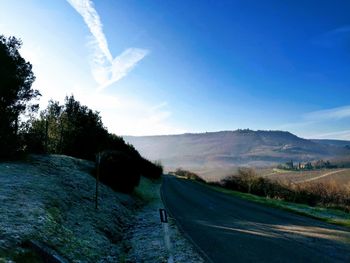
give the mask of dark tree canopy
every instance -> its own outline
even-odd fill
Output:
[[[28,103],[32,100],[32,99],[40,95],[39,91],[31,89],[31,86],[35,79],[35,77],[32,71],[32,65],[21,57],[19,50],[22,44],[20,40],[14,37],[7,38],[1,35],[0,36],[0,124],[0,157],[2,157],[10,155],[17,151],[19,146],[17,142],[17,135],[19,124],[19,116],[27,110],[32,111],[38,109],[38,105]]]
[[[102,154],[101,163],[101,172],[100,177],[101,181],[116,190],[126,192],[130,192],[139,182],[141,173],[145,177],[156,179],[161,176],[163,169],[160,164],[155,164],[143,158],[133,146],[125,142],[122,137],[109,133],[102,122],[99,112],[94,111],[83,105],[72,96],[65,98],[65,102],[62,106],[56,101],[50,101],[48,106],[45,110],[41,112],[40,117],[31,121],[25,134],[26,147],[29,152],[63,154],[86,159],[95,160],[97,152]]]
[[[93,110],[82,104],[72,96],[67,96],[63,105],[56,101],[49,101],[48,107],[40,113],[40,117],[31,120],[26,131],[27,140],[26,141],[29,152],[64,154],[86,159],[95,160],[96,153],[105,150],[115,150],[122,151],[139,158],[140,156],[133,146],[126,144],[122,138],[108,132],[102,122],[99,112]]]

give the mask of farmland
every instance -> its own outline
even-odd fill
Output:
[[[350,185],[350,168],[328,169],[324,169],[305,171],[290,171],[279,169],[274,168],[272,169],[266,169],[258,170],[258,174],[264,177],[268,178],[272,180],[276,180],[284,182],[298,183],[307,182],[334,182],[340,185]]]

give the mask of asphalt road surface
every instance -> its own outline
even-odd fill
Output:
[[[350,262],[350,234],[348,229],[329,224],[310,218],[298,215],[285,211],[261,205],[222,193],[216,191],[192,181],[165,175],[161,189],[163,201],[169,213],[177,222],[187,236],[202,253],[208,262],[316,262]]]

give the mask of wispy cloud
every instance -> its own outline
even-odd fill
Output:
[[[348,36],[350,33],[350,25],[344,25],[326,32],[322,34],[315,39],[313,41],[314,44],[324,47],[329,48],[333,48],[338,46],[342,46],[346,43],[348,43]]]
[[[103,25],[99,16],[91,0],[67,0],[72,7],[81,15],[90,31],[92,36],[92,40],[89,44],[93,51],[91,58],[91,66],[92,74],[99,86],[99,90],[104,88],[121,79],[127,75],[149,52],[149,50],[137,48],[129,48],[124,51],[118,56],[113,59],[113,57],[108,46],[108,42],[103,31]]]
[[[327,133],[315,134],[311,136],[309,136],[310,138],[321,139],[335,139],[346,140],[350,140],[350,130],[344,130],[340,131],[330,132]]]
[[[101,85],[100,88],[101,89],[121,79],[127,75],[137,64],[141,60],[148,54],[147,50],[136,48],[128,48],[121,54],[113,60],[110,67],[104,68],[102,67],[104,70],[102,78],[100,82]],[[100,72],[97,66],[95,69],[95,73]]]
[[[311,112],[304,115],[304,118],[307,120],[317,121],[334,120],[338,120],[350,117],[350,106],[342,106],[344,107],[340,107],[323,110]]]
[[[317,124],[320,123],[327,123],[330,121],[335,121],[340,120],[346,118],[350,118],[350,104],[349,106],[345,106],[328,109],[316,111],[309,112],[304,114],[300,116],[299,121],[297,122],[286,123],[278,126],[279,129],[284,129],[297,128],[299,129],[312,126]]]
[[[350,25],[344,25],[346,26],[342,26],[328,32],[327,34],[331,35],[338,34],[350,33]]]
[[[300,116],[299,121],[295,122],[286,123],[277,127],[279,129],[288,130],[306,138],[333,139],[337,139],[350,140],[350,134],[349,125],[347,125],[348,121],[346,121],[350,119],[350,105],[345,105],[347,106],[338,107],[305,113]],[[348,119],[345,121],[343,120]]]

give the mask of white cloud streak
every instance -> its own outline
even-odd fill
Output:
[[[289,130],[295,133],[297,133],[301,136],[307,138],[330,139],[335,139],[350,140],[350,134],[349,125],[346,125],[347,121],[344,122],[345,119],[350,120],[350,105],[345,106],[333,108],[306,113],[301,116],[299,122],[293,122],[278,126],[278,129]]]
[[[114,59],[109,49],[107,40],[103,32],[103,25],[99,16],[91,0],[67,0],[70,5],[81,15],[91,34],[93,39],[89,44],[93,51],[90,62],[91,66],[92,74],[95,80],[99,84],[98,91],[105,88],[113,83],[118,81],[127,75],[149,52],[149,50],[137,48],[129,48],[124,51]]]
[[[346,25],[341,27],[340,27],[333,30],[327,33],[332,34],[337,34],[350,33],[350,25]]]
[[[183,130],[176,127],[169,123],[171,112],[166,109],[168,103],[164,102],[154,106],[150,105],[142,101],[119,96],[106,95],[99,91],[120,80],[126,76],[143,58],[149,54],[149,50],[131,47],[124,50],[121,54],[114,58],[109,48],[107,39],[103,31],[103,25],[99,16],[91,0],[67,0],[70,5],[81,15],[91,34],[91,41],[87,44],[92,51],[90,59],[91,73],[98,85],[97,90],[93,91],[88,91],[78,85],[75,88],[73,93],[84,103],[101,111],[101,114],[110,132],[128,135],[143,135],[162,134],[179,133]]]
[[[350,106],[342,106],[344,107],[340,107],[329,109],[311,112],[304,115],[305,119],[310,120],[318,121],[333,120],[338,120],[350,117]]]
[[[312,136],[308,136],[311,138],[318,139],[331,139],[346,140],[350,140],[350,130],[342,130],[344,131],[340,131],[330,132],[326,133],[316,134]]]
[[[320,35],[313,40],[313,43],[322,47],[331,48],[340,47],[344,46],[344,44],[348,43],[348,36],[350,32],[350,25],[344,25],[342,26],[326,32]]]
[[[128,48],[121,54],[113,60],[110,67],[104,68],[103,75],[104,79],[101,79],[99,89],[102,89],[121,79],[127,75],[137,64],[141,60],[148,54],[147,50],[136,48]]]
[[[87,0],[67,0],[71,5],[83,18],[91,33],[95,39],[98,46],[104,55],[106,59],[112,62],[112,56],[109,50],[107,41],[105,36],[103,32],[103,26],[101,22],[100,18],[94,7],[93,3],[91,1]]]

